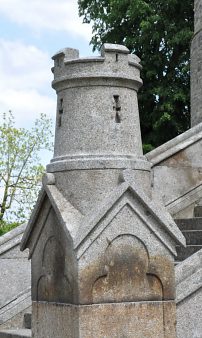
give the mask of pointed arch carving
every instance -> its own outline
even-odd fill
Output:
[[[71,302],[72,298],[72,287],[68,277],[65,272],[66,271],[65,267],[66,263],[65,258],[65,251],[63,248],[62,244],[58,239],[51,235],[46,242],[44,246],[42,258],[42,265],[43,273],[40,277],[37,284],[37,300],[43,301],[56,302]]]
[[[92,297],[93,303],[108,302],[134,301],[155,300],[162,300],[163,296],[162,285],[160,279],[154,275],[148,273],[149,267],[149,255],[146,247],[142,241],[136,236],[128,234],[124,234],[118,236],[110,243],[105,251],[104,258],[104,266],[105,274],[96,279],[92,287]]]

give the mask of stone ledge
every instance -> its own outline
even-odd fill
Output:
[[[194,293],[200,288],[202,287],[202,249],[197,252],[182,262],[177,265],[175,269],[176,281],[176,295],[177,293],[176,302],[178,303],[182,301],[186,298]]]
[[[195,203],[198,199],[202,198],[202,184],[199,184],[185,193],[179,197],[173,200],[174,201],[169,201],[165,206],[171,215],[177,214],[180,211],[184,209],[193,203]]]
[[[10,231],[4,235],[0,237],[0,255],[1,255],[12,248],[19,244],[20,244],[22,236],[24,232],[27,225],[26,223],[23,224]]]
[[[21,293],[17,295],[16,296],[15,298],[7,302],[0,310],[0,325],[4,323],[12,318],[20,312],[31,306],[31,287],[28,288],[28,289]]]
[[[51,163],[47,165],[47,172],[55,172],[69,170],[76,170],[99,169],[128,169],[139,170],[150,171],[150,163],[143,158],[137,159],[132,158],[128,158],[125,156],[117,156],[117,158],[112,157],[96,156],[95,157],[91,156],[81,156],[73,157],[67,156],[54,158]]]
[[[176,283],[177,285],[184,280],[193,274],[199,269],[202,268],[202,250],[200,250],[188,258],[184,261],[177,265],[175,272],[176,278]]]
[[[186,298],[190,296],[202,287],[202,269],[199,269],[198,271],[189,277],[185,280],[180,283],[176,288],[176,294],[177,294],[176,298],[176,302],[177,304],[184,300]]]
[[[31,337],[31,330],[27,329],[19,329],[15,330],[4,330],[0,331],[0,338],[27,338]]]
[[[158,165],[160,163],[178,152],[188,147],[201,139],[202,139],[202,123],[201,123],[183,133],[171,140],[162,145],[155,149],[145,155],[147,159],[151,162],[152,166]]]

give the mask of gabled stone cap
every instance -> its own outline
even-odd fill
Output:
[[[155,149],[145,155],[147,159],[151,162],[152,166],[158,165],[158,164],[182,150],[187,148],[188,147],[201,139],[202,139],[202,123],[201,123],[183,133],[171,140],[167,142]]]
[[[173,255],[177,256],[175,248],[170,244],[168,238],[173,242],[181,245],[186,246],[186,241],[184,237],[174,221],[170,215],[163,206],[159,205],[158,202],[151,201],[146,194],[136,186],[130,182],[124,182],[117,188],[112,192],[109,198],[105,199],[104,203],[95,211],[91,218],[89,216],[84,219],[81,226],[78,230],[77,236],[75,240],[75,248],[80,249],[78,248],[86,242],[84,241],[89,241],[89,246],[93,236],[89,236],[93,231],[99,222],[109,211],[113,209],[117,201],[128,191],[133,195],[135,199],[145,207],[147,208],[149,214],[147,218],[147,224],[159,239],[172,253]],[[155,221],[158,226],[155,229],[150,226],[150,222],[151,218]],[[95,234],[98,235],[98,229]]]
[[[179,303],[194,293],[202,287],[202,249],[197,252],[189,257],[187,259],[180,263],[175,267],[176,285],[176,302]]]
[[[178,227],[164,207],[149,199],[148,196],[137,187],[130,182],[124,182],[118,186],[104,202],[101,206],[99,205],[97,210],[93,210],[91,218],[89,215],[85,217],[67,201],[58,189],[54,184],[44,184],[44,187],[40,195],[22,239],[21,246],[21,251],[28,247],[30,248],[30,242],[32,242],[29,257],[31,257],[42,229],[39,229],[39,235],[32,238],[33,232],[37,224],[36,222],[44,200],[46,196],[47,196],[67,237],[72,241],[75,249],[77,249],[84,242],[90,240],[89,235],[94,229],[100,220],[114,207],[116,203],[127,191],[131,193],[135,199],[145,207],[147,208],[149,214],[146,221],[147,224],[159,239],[172,253],[174,255],[176,255],[176,250],[169,242],[168,238],[173,242],[185,246],[186,244],[185,239]],[[154,220],[158,227],[152,228],[150,223],[154,222]]]
[[[83,217],[81,213],[70,204],[64,197],[54,184],[45,184],[40,194],[35,207],[32,213],[30,220],[26,229],[23,236],[21,243],[21,251],[26,250],[24,249],[30,248],[29,256],[29,260],[32,255],[39,237],[34,235],[32,239],[33,232],[37,226],[37,218],[41,210],[41,207],[46,197],[48,197],[51,206],[54,210],[59,221],[67,237],[70,241],[74,240],[77,231],[81,221]],[[39,229],[39,236],[42,230],[42,229]],[[29,243],[30,243],[31,241],[31,249]],[[44,224],[42,224],[42,228]]]

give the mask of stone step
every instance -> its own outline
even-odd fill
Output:
[[[175,221],[179,228],[182,232],[186,239],[187,247],[185,248],[178,246],[176,248],[178,256],[176,258],[176,262],[180,262],[187,258],[199,250],[202,249],[202,217],[196,217],[198,218],[184,219],[176,219]]]
[[[175,219],[175,221],[181,231],[190,230],[201,230],[202,232],[202,217],[196,217],[198,218],[184,219]]]
[[[194,217],[202,217],[202,206],[196,206],[194,209]]]
[[[30,338],[31,336],[31,330],[29,329],[18,329],[14,330],[4,330],[0,331],[0,338]]]
[[[202,245],[202,230],[186,230],[181,232],[183,233],[183,234],[186,239],[186,244],[189,245]]]
[[[176,261],[179,262],[184,260],[199,250],[202,249],[202,245],[188,245],[186,248],[179,246],[176,247],[177,254]]]
[[[31,329],[32,315],[31,313],[26,313],[24,314],[23,323],[23,327],[26,329]]]

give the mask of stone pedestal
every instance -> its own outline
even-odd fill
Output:
[[[142,82],[140,78],[140,60],[134,55],[129,55],[128,49],[124,46],[104,44],[100,57],[79,59],[77,50],[65,49],[54,56],[54,76],[53,87],[57,90],[58,100],[54,157],[47,167],[48,172],[43,179],[43,189],[23,238],[22,249],[29,248],[32,262],[33,338],[56,338],[115,338],[175,338],[175,295],[174,258],[176,254],[175,244],[185,244],[184,238],[170,216],[163,207],[151,199],[150,165],[143,155],[138,112],[137,92]]]
[[[130,338],[172,338],[176,337],[175,326],[175,302],[145,302],[101,304],[77,306],[61,304],[40,303],[33,303],[33,336],[38,338],[51,337],[64,338],[62,337],[75,338],[81,337],[84,338],[113,338],[111,337],[121,338],[125,337]]]

